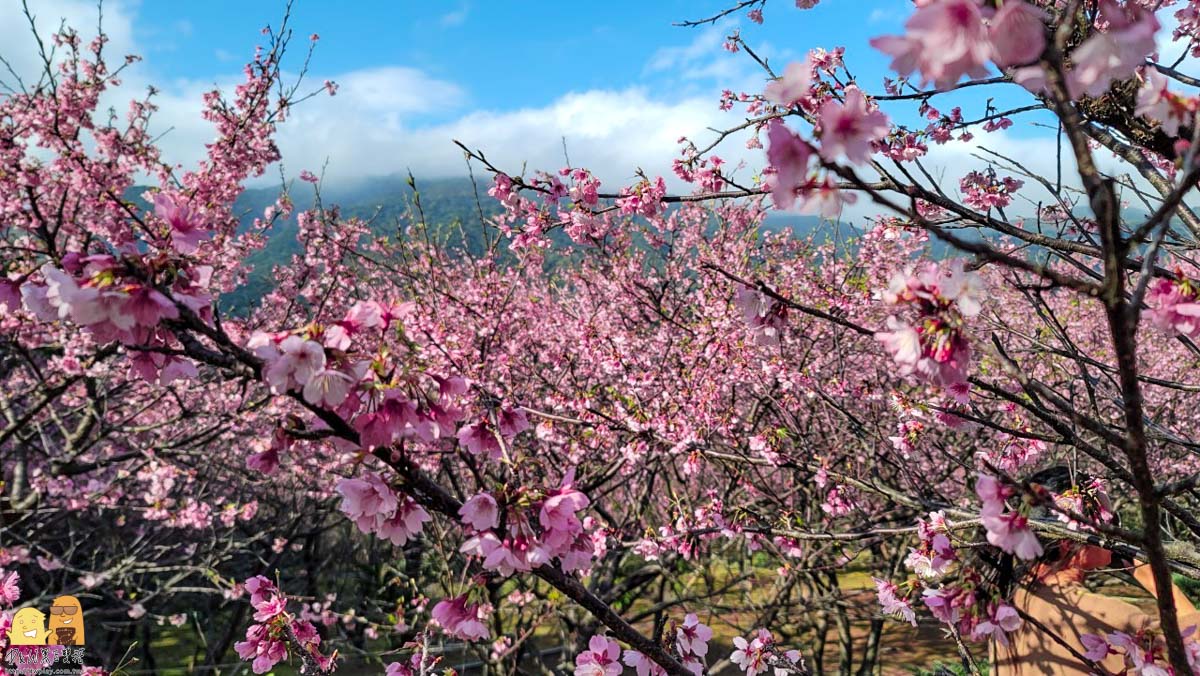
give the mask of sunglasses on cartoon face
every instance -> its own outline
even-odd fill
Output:
[[[73,606],[52,606],[49,612],[53,615],[73,615],[77,612],[78,608]]]

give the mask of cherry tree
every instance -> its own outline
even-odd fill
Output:
[[[42,79],[0,98],[0,324],[6,384],[0,441],[6,530],[5,602],[16,603],[28,579],[100,588],[99,576],[119,580],[129,619],[160,615],[179,594],[209,593],[209,609],[237,607],[237,631],[212,656],[232,649],[259,674],[288,658],[310,672],[335,668],[339,652],[388,662],[387,674],[423,674],[443,666],[442,641],[462,641],[487,663],[511,668],[538,652],[537,635],[559,637],[577,674],[699,674],[731,664],[747,673],[872,672],[889,622],[933,618],[949,631],[948,649],[976,674],[987,641],[1004,642],[1022,619],[971,553],[984,548],[1029,561],[1058,539],[1092,542],[1149,563],[1157,588],[1169,589],[1172,572],[1198,576],[1194,429],[1200,272],[1191,258],[1200,225],[1186,198],[1197,182],[1194,79],[1180,70],[1199,37],[1200,3],[1141,0],[921,0],[898,34],[873,39],[896,75],[876,86],[851,76],[853,53],[819,48],[778,71],[739,33],[725,43],[764,68],[761,91],[726,93],[718,104],[745,117],[710,139],[684,139],[673,164],[678,194],[658,175],[608,189],[584,166],[516,175],[464,147],[503,212],[483,225],[502,234],[481,254],[431,238],[419,216],[395,239],[321,201],[319,179],[306,171],[292,191],[312,191],[314,208],[295,212],[303,252],[275,270],[277,285],[247,317],[226,312],[218,300],[245,280],[245,258],[296,202],[288,192],[244,229],[233,205],[243,186],[280,159],[271,135],[306,95],[336,92],[332,82],[307,93],[281,69],[290,30],[271,30],[234,92],[206,95],[204,116],[216,130],[203,161],[189,169],[164,164],[147,130],[154,100],[134,101],[124,119],[98,113],[99,94],[116,83],[99,39],[85,47],[69,29],[58,33]],[[1115,652],[1141,673],[1189,673],[1198,650],[1169,593],[1159,595],[1157,633],[1090,638],[1073,649],[1087,666]],[[1023,116],[1052,119],[1062,148],[1054,181],[1030,169],[1025,159],[979,146],[978,167],[941,181],[929,167],[942,147],[1000,134]],[[835,218],[853,203],[878,213],[848,239],[791,236],[760,227],[768,210],[799,210]],[[408,586],[361,591],[362,621],[320,589],[365,551],[363,564]],[[879,606],[857,642],[838,572],[852,562],[871,571]],[[1028,478],[1039,468],[1063,464],[1095,478],[1057,494]],[[738,139],[760,152],[760,166],[732,166],[716,154]],[[693,25],[741,12],[763,22],[768,2],[748,0]],[[103,547],[85,538],[114,524],[140,534]],[[1178,63],[1158,60],[1159,42],[1185,48]],[[305,533],[303,577],[287,542]],[[381,628],[403,649],[374,655]],[[997,109],[987,90],[1021,102]],[[315,561],[318,543],[341,557]],[[714,627],[739,637],[720,646]],[[152,181],[140,203],[129,193]]]

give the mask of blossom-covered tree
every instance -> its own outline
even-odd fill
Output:
[[[99,39],[88,46],[64,29],[39,81],[0,98],[0,368],[5,375],[0,435],[6,575],[1,599],[16,602],[21,587],[105,589],[135,622],[149,612],[171,620],[173,598],[208,594],[208,612],[236,607],[236,631],[216,643],[210,658],[233,650],[260,674],[286,658],[317,672],[337,666],[337,651],[388,663],[387,674],[426,674],[445,659],[430,642],[470,642],[487,663],[513,665],[539,651],[535,636],[561,636],[576,674],[700,674],[730,663],[747,673],[872,672],[887,619],[940,621],[969,670],[988,640],[1003,644],[1022,621],[970,552],[986,547],[1028,561],[1058,540],[1092,541],[1148,563],[1157,588],[1169,589],[1171,572],[1199,576],[1195,441],[1200,272],[1192,260],[1200,225],[1186,199],[1197,183],[1195,79],[1156,57],[1157,39],[1195,49],[1200,3],[1163,0],[920,0],[899,34],[874,39],[897,75],[881,85],[854,80],[844,49],[815,49],[777,73],[740,34],[725,43],[764,66],[762,90],[724,95],[720,106],[746,115],[712,139],[682,139],[672,193],[661,175],[610,188],[581,166],[515,176],[471,148],[467,157],[490,173],[497,237],[482,254],[429,238],[419,218],[393,239],[321,202],[317,177],[302,173],[315,207],[295,213],[302,252],[273,272],[277,285],[248,316],[224,311],[219,300],[246,279],[245,260],[296,201],[286,192],[246,229],[232,206],[245,184],[280,159],[271,135],[304,96],[281,69],[290,31],[271,31],[234,92],[207,94],[204,115],[216,131],[205,160],[188,170],[163,164],[147,130],[153,99],[132,103],[125,120],[98,113],[99,94],[116,83]],[[968,174],[939,179],[925,166],[939,148],[1003,130],[1023,115],[1054,120],[1064,149],[1055,181],[1029,170],[1021,158],[990,150]],[[1092,662],[1120,653],[1138,673],[1189,673],[1198,653],[1191,628],[1179,626],[1172,594],[1159,594],[1156,634],[1091,636],[1073,650]],[[767,210],[800,210],[835,218],[849,204],[873,204],[879,213],[849,239],[802,238],[761,228]],[[837,571],[852,563],[870,570],[881,607],[856,642]],[[344,605],[322,595],[354,564],[383,580]],[[1027,477],[1051,464],[1085,471],[1095,479],[1056,494]],[[762,153],[759,167],[731,166],[714,153],[739,138]],[[705,21],[742,10],[761,23],[768,2],[747,0]],[[987,89],[1022,102],[997,109]],[[403,654],[372,649],[392,635]],[[714,626],[738,637],[717,648]],[[837,667],[825,649],[834,626]]]

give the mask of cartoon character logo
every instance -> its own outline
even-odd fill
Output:
[[[56,597],[50,610],[49,635],[49,645],[77,646],[85,644],[85,635],[83,621],[83,612],[80,602],[76,597],[68,595]]]
[[[46,645],[47,633],[45,627],[45,614],[35,608],[22,608],[13,617],[8,637],[10,645],[21,646]]]

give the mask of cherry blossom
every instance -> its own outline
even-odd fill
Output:
[[[802,62],[793,62],[788,64],[780,78],[768,84],[763,92],[766,99],[781,106],[790,107],[807,96],[812,82],[812,71],[813,65],[809,59]]]
[[[906,32],[905,36],[891,36],[872,38],[871,45],[893,57],[891,68],[904,76],[920,70],[923,84],[934,83],[938,88],[953,86],[964,74],[977,79],[988,74],[986,64],[991,56],[991,48],[981,12],[976,0],[934,0],[919,7],[905,24]]]
[[[432,618],[447,634],[468,641],[488,640],[490,634],[486,622],[492,612],[491,606],[468,603],[466,596],[459,596],[454,598],[441,601],[435,605],[432,611]]]
[[[992,47],[992,57],[996,65],[1003,67],[1025,65],[1035,61],[1041,56],[1046,44],[1046,22],[1048,15],[1040,9],[1023,0],[1005,1],[988,23],[988,39]]]
[[[618,643],[604,636],[598,635],[590,639],[587,650],[576,656],[574,676],[616,676],[621,673],[622,669],[620,661],[621,651]]]
[[[1079,46],[1073,53],[1074,65],[1068,81],[1072,96],[1098,96],[1107,91],[1112,81],[1132,76],[1135,69],[1144,63],[1145,57],[1156,49],[1155,36],[1161,25],[1153,13],[1134,3],[1129,3],[1123,6],[1114,0],[1099,0],[1100,22],[1107,24],[1107,30],[1096,32]]]
[[[884,613],[898,617],[908,622],[913,626],[917,626],[915,611],[908,600],[900,598],[897,594],[899,590],[895,584],[885,580],[873,578],[876,588],[878,599]]]
[[[889,122],[887,116],[878,110],[871,110],[865,95],[856,87],[848,87],[845,92],[843,104],[832,100],[825,103],[819,111],[821,134],[820,154],[825,160],[833,161],[844,155],[849,162],[859,164],[868,161],[871,151],[871,143],[888,134]]]
[[[768,140],[767,157],[775,171],[772,188],[772,197],[777,207],[783,209],[790,209],[796,201],[798,190],[809,185],[808,165],[812,154],[812,147],[782,122],[774,119],[768,126]]]

